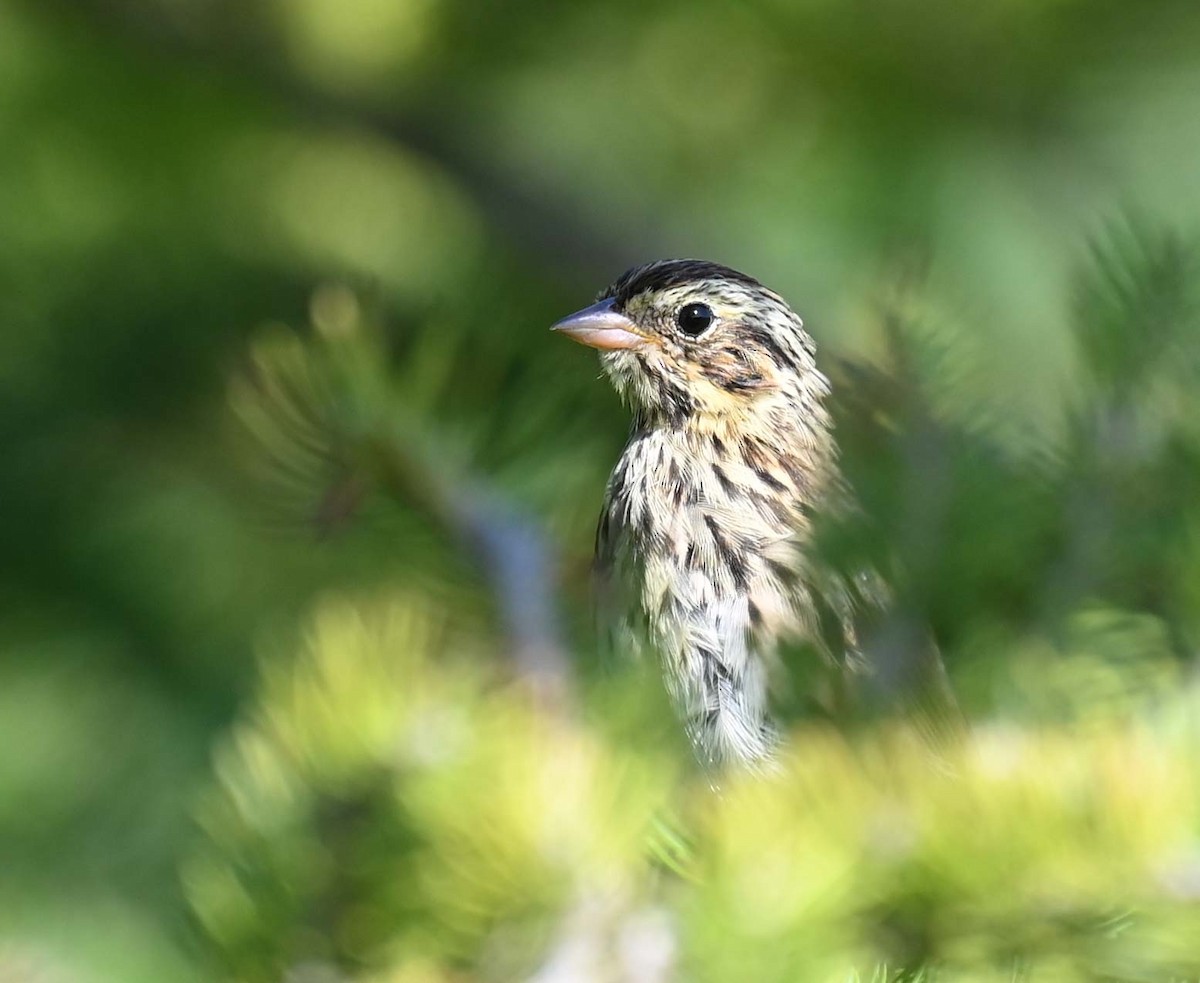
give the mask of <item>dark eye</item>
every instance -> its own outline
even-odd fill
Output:
[[[683,333],[692,337],[697,337],[709,328],[715,319],[713,312],[707,305],[700,303],[694,303],[683,306],[679,311],[676,318],[677,325]]]

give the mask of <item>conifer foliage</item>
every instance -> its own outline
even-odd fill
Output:
[[[431,0],[6,0],[0,7],[0,981],[326,983],[638,983],[813,980],[822,983],[1151,983],[1200,979],[1200,690],[1200,84],[1200,6],[1192,0],[949,0],[546,3]],[[871,632],[885,654],[937,643],[965,724],[940,728],[855,696],[811,651],[786,652],[774,697],[784,739],[773,774],[715,776],[696,765],[653,664],[622,662],[597,643],[590,581],[596,514],[629,422],[590,354],[546,331],[629,266],[683,255],[712,259],[770,283],[803,318],[831,384],[841,465],[861,509],[815,521],[816,570],[891,598]]]

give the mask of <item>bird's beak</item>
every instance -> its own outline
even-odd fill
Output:
[[[647,339],[638,332],[633,321],[613,309],[614,299],[608,298],[581,310],[555,323],[550,330],[558,331],[583,344],[602,350],[618,350],[634,348],[644,343]]]

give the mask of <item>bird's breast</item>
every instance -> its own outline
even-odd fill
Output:
[[[675,432],[654,430],[636,436],[627,446],[610,480],[602,527],[615,568],[614,574],[632,588],[645,620],[660,645],[682,645],[705,624],[720,619],[724,632],[750,636],[764,642],[796,628],[805,506],[784,472],[747,463],[729,442],[705,440],[702,447]]]

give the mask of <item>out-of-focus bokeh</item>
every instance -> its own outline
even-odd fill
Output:
[[[1200,12],[1193,0],[809,0],[471,3],[426,0],[0,0],[0,979],[7,981],[620,981],[1169,980],[1200,976],[1200,694],[1193,680],[1200,611]],[[630,264],[676,254],[712,258],[756,275],[792,301],[816,336],[838,393],[839,437],[864,514],[822,541],[835,561],[873,563],[894,585],[896,631],[934,632],[972,730],[937,752],[904,721],[848,727],[816,707],[800,665],[783,699],[793,731],[779,776],[713,789],[680,740],[651,667],[613,667],[595,656],[587,595],[593,521],[627,422],[590,354],[545,332]]]

